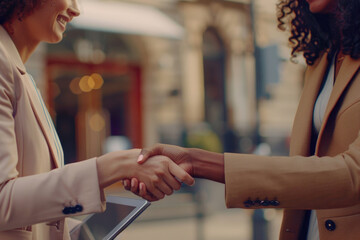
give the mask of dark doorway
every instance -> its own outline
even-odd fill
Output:
[[[205,121],[209,123],[212,128],[222,141],[224,147],[226,146],[225,141],[225,133],[227,129],[228,121],[227,117],[226,94],[225,68],[226,60],[226,52],[224,44],[215,28],[209,28],[204,32],[203,53],[205,100]]]
[[[100,140],[95,142],[88,138],[86,134],[89,123],[86,119],[88,117],[80,113],[87,113],[95,110],[100,113],[103,113],[102,118],[106,124],[102,138],[113,136],[123,136],[129,139],[132,147],[142,147],[141,100],[141,67],[125,63],[111,62],[106,62],[99,64],[82,63],[75,59],[52,58],[48,58],[47,68],[48,76],[48,103],[51,114],[54,118],[57,130],[64,150],[65,158],[65,163],[75,162],[89,157],[89,148],[102,148],[102,143]],[[77,93],[72,90],[72,82],[85,75],[89,75],[97,72],[103,79],[103,85],[100,89],[92,91],[88,93],[81,92]]]

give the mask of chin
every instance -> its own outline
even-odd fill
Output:
[[[53,43],[55,43],[53,44],[61,42],[63,38],[61,38],[52,42]]]
[[[63,35],[61,35],[63,34],[59,35],[55,37],[50,38],[47,42],[46,40],[46,42],[54,44],[57,43],[61,42],[62,38],[63,40]]]

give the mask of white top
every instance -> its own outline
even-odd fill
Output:
[[[335,69],[334,58],[331,65],[327,75],[326,81],[317,99],[314,107],[313,118],[313,123],[317,134],[319,133],[323,120],[326,108],[333,88],[334,80]],[[310,217],[307,236],[307,240],[319,240],[319,234],[318,223],[316,213],[316,211],[312,209]]]
[[[334,61],[333,61],[328,72],[328,73],[325,84],[324,85],[316,101],[313,114],[313,123],[316,131],[319,133],[324,116],[327,105],[333,88],[334,80]]]
[[[56,148],[56,152],[60,166],[58,167],[63,167],[64,165],[64,155],[61,143],[54,125],[51,117],[47,109],[40,92],[39,91],[33,78],[32,75],[28,74],[30,78],[35,89],[46,119],[48,125],[51,130],[54,140],[53,138]]]

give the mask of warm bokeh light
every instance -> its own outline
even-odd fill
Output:
[[[72,93],[76,95],[78,95],[82,93],[81,88],[80,90],[79,84],[80,78],[74,78],[70,83],[69,87]]]
[[[92,90],[92,86],[94,86],[94,82],[90,76],[86,75],[87,76],[84,76],[80,79],[79,86],[81,90],[81,91],[86,92],[90,92]]]
[[[103,85],[104,81],[101,75],[97,73],[94,73],[89,76],[90,75],[86,75],[80,78],[74,78],[70,83],[69,87],[72,93],[78,95],[84,92],[86,93],[91,91],[95,89],[100,89]]]
[[[94,84],[93,89],[100,89],[102,86],[104,82],[104,81],[101,75],[97,73],[95,73],[91,75],[92,80],[93,78]]]
[[[104,119],[100,114],[96,113],[92,115],[89,121],[89,125],[92,130],[96,132],[99,132],[104,129],[105,125],[105,121]]]

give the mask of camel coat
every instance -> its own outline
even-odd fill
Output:
[[[99,189],[99,185],[96,166],[96,158],[58,168],[61,164],[58,155],[60,150],[53,140],[57,137],[52,131],[36,88],[28,75],[14,44],[4,28],[0,26],[0,239],[13,240],[52,240],[69,239],[69,235],[65,217],[103,211],[105,206],[103,192]]]
[[[285,208],[280,236],[281,240],[291,240],[300,239],[305,210],[316,209],[320,240],[359,239],[360,237],[360,118],[360,76],[359,72],[360,60],[355,60],[347,56],[344,60],[339,72],[330,97],[321,129],[317,138],[312,133],[313,108],[319,92],[328,64],[327,53],[324,53],[313,66],[309,66],[306,72],[303,91],[295,118],[292,132],[289,157],[275,157],[235,154],[225,153],[225,166],[226,200],[228,207],[253,208]],[[311,141],[315,145],[315,155],[311,157]]]

